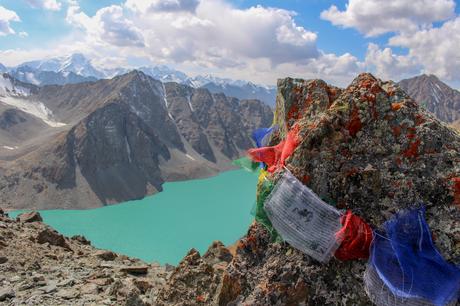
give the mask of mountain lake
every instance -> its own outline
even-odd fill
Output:
[[[202,255],[214,240],[220,240],[226,245],[232,245],[245,234],[253,219],[251,212],[255,202],[257,175],[241,169],[222,173],[215,177],[186,181],[165,183],[163,192],[137,200],[125,202],[120,204],[87,210],[40,210],[44,222],[66,236],[83,235],[97,248],[106,249],[150,262],[168,263],[175,265],[182,259],[191,248],[196,248]],[[15,217],[23,211],[10,212],[10,217]]]

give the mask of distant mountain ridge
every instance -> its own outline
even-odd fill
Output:
[[[439,119],[447,123],[451,123],[460,119],[460,91],[452,88],[433,75],[424,75],[417,76],[412,78],[403,80],[398,83],[404,91],[410,95],[413,99],[417,101],[436,116]]]
[[[91,61],[82,54],[77,53],[67,56],[42,60],[29,61],[12,68],[4,67],[4,72],[8,72],[14,77],[19,80],[37,85],[60,85],[80,83],[110,78],[127,73],[134,69],[122,68],[107,69],[94,66]],[[200,87],[205,87],[213,93],[220,93],[240,99],[258,99],[269,105],[273,106],[275,101],[276,94],[276,90],[274,86],[258,85],[247,81],[219,78],[211,75],[191,77],[180,71],[171,68],[165,65],[158,65],[151,67],[141,67],[137,69],[154,78],[164,82],[174,82],[197,88]],[[2,72],[2,66],[0,66],[0,72]]]
[[[8,208],[90,208],[133,199],[137,199],[160,190],[164,182],[210,176],[231,168],[230,161],[239,157],[252,145],[250,134],[253,128],[270,125],[273,117],[271,109],[259,101],[230,98],[222,94],[212,94],[208,90],[170,82],[165,84],[139,71],[133,71],[114,78],[76,84],[36,86],[20,82],[5,74],[0,78],[0,201]]]

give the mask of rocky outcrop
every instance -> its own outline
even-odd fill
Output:
[[[132,258],[93,248],[81,237],[67,238],[57,233],[41,222],[28,223],[15,221],[0,213],[0,304],[5,305],[137,305],[145,306],[154,304],[159,288],[165,283],[169,273],[162,267],[157,264],[147,264]]]
[[[412,78],[403,80],[398,83],[401,88],[415,100],[431,112],[439,119],[445,122],[451,123],[460,119],[460,92],[450,87],[441,81],[434,75],[422,75]]]
[[[460,136],[421,107],[394,83],[381,81],[368,74],[361,74],[344,90],[337,89],[320,80],[283,79],[279,81],[275,123],[281,127],[271,138],[270,145],[277,145],[293,128],[297,129],[300,142],[285,164],[290,171],[324,200],[340,209],[350,209],[369,223],[373,228],[377,228],[397,211],[423,202],[427,209],[427,220],[433,234],[434,242],[446,260],[456,264],[460,264],[460,219],[458,178],[460,174]],[[326,264],[321,264],[285,243],[275,242],[265,227],[255,222],[245,237],[238,242],[235,255],[217,280],[228,279],[232,285],[230,290],[214,292],[214,287],[207,284],[211,297],[226,292],[226,299],[231,304],[256,305],[367,305],[372,304],[364,291],[363,276],[367,261],[359,260],[344,262],[334,259]],[[179,289],[193,292],[197,289],[192,281],[167,289],[172,292]],[[176,273],[188,273],[193,265],[181,265]],[[267,176],[270,181],[277,182],[279,171]],[[170,305],[193,305],[172,299]]]

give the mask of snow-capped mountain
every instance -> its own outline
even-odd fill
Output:
[[[276,87],[263,85],[258,85],[251,82],[239,80],[234,80],[207,75],[208,76],[198,76],[192,79],[191,83],[192,83],[194,87],[202,87],[207,89],[213,93],[224,93],[225,95],[235,97],[239,99],[258,99],[271,106],[274,106],[276,98]]]
[[[32,68],[28,66],[21,66],[9,72],[14,78],[23,82],[41,86],[46,85],[60,85],[81,83],[91,81],[95,81],[98,79],[94,77],[85,77],[80,75],[73,72],[63,72],[45,71],[37,69]]]
[[[3,65],[0,63],[0,73],[3,73],[7,71],[7,68]]]
[[[142,67],[137,69],[148,75],[165,83],[168,82],[175,82],[181,84],[192,86],[193,85],[189,76],[182,72],[171,68],[165,65],[157,65],[159,66],[147,67]]]
[[[70,73],[72,72],[78,75],[85,77],[93,77],[99,79],[106,77],[105,73],[95,68],[92,64],[90,60],[86,58],[83,54],[76,53],[68,56],[34,61],[26,62],[18,66],[18,68],[22,67],[27,66],[34,69],[42,71],[50,71],[55,72]]]
[[[38,85],[59,85],[79,83],[101,79],[109,79],[119,75],[125,74],[134,69],[131,68],[121,68],[107,69],[94,66],[91,61],[82,54],[77,53],[67,56],[26,62],[8,70],[5,66],[5,70],[15,78],[21,81]],[[184,73],[164,65],[156,65],[158,66],[142,67],[137,69],[148,75],[165,83],[172,82],[182,84],[196,88],[203,87],[214,93],[220,93],[240,99],[258,99],[269,105],[273,106],[275,102],[276,91],[274,87],[259,85],[246,81],[221,78],[210,75],[191,77]]]

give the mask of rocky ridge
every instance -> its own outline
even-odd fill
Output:
[[[298,128],[300,143],[286,162],[286,167],[301,181],[309,187],[324,200],[340,209],[350,209],[365,220],[375,229],[396,212],[422,202],[427,206],[426,218],[433,234],[434,242],[445,259],[455,264],[460,264],[460,211],[459,207],[460,145],[460,135],[421,107],[394,83],[381,81],[368,74],[361,74],[344,90],[333,87],[320,80],[283,79],[278,82],[278,96],[274,122],[280,126],[279,132],[272,136],[271,145],[277,144],[293,128]],[[367,305],[372,304],[364,291],[363,276],[366,265],[366,260],[342,262],[334,259],[327,264],[321,264],[284,243],[274,242],[267,229],[256,221],[251,227],[246,236],[238,242],[235,256],[219,276],[215,276],[216,270],[208,270],[208,280],[214,279],[217,283],[200,287],[192,281],[175,282],[170,278],[158,297],[167,305],[193,305],[204,296],[220,296],[219,305]],[[175,271],[175,277],[193,281],[195,273],[201,275],[204,270],[197,270],[197,261],[186,258]],[[215,299],[202,300],[202,305],[216,305]],[[276,172],[267,178],[275,183],[278,177]],[[196,288],[205,288],[206,293],[198,292]]]
[[[137,259],[115,253],[111,251],[96,249],[84,236],[65,237],[43,223],[40,214],[35,212],[21,214],[14,221],[0,209],[0,305],[114,305],[137,306],[170,305],[164,303],[164,299],[186,299],[191,304],[198,305],[205,302],[226,300],[226,296],[220,293],[215,296],[209,296],[210,287],[214,290],[221,282],[221,274],[234,256],[218,241],[214,242],[202,258],[196,250],[191,250],[180,265],[189,267],[194,271],[188,274],[194,279],[182,276],[181,269],[169,265],[161,266],[156,263],[149,264]],[[177,296],[170,290],[171,286],[178,286],[191,281],[200,289],[187,296]]]
[[[25,215],[20,215],[17,220],[12,220],[0,211],[0,305],[135,305],[139,306],[150,305],[156,296],[158,291],[170,273],[170,268],[163,267],[158,264],[148,264],[136,259],[92,247],[90,242],[80,235],[69,238],[63,236],[41,222],[41,217],[36,213]]]

